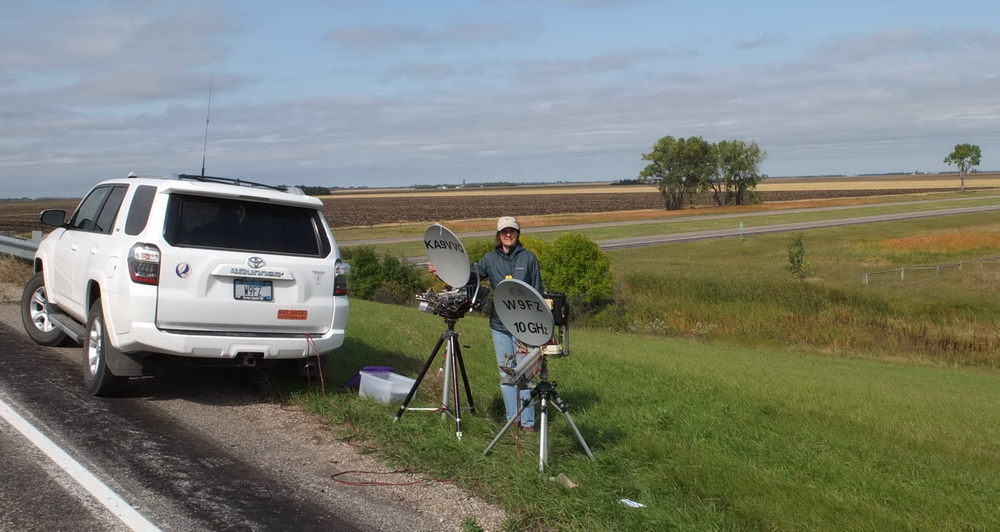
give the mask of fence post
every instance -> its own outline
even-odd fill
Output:
[[[905,268],[900,268],[900,278],[901,280],[905,280]]]

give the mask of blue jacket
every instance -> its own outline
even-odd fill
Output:
[[[475,266],[476,270],[481,278],[487,278],[493,289],[502,281],[511,278],[525,282],[537,290],[540,294],[545,295],[537,256],[519,244],[508,254],[504,253],[502,248],[498,248],[487,254]],[[502,332],[508,332],[499,318],[494,307],[491,312],[490,328]]]

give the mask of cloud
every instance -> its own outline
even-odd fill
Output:
[[[65,105],[117,105],[166,99],[189,93],[196,86],[200,93],[203,82],[194,83],[193,72],[225,57],[228,52],[219,37],[238,30],[210,9],[179,5],[174,10],[154,16],[116,7],[94,12],[79,13],[71,10],[41,12],[30,7],[15,12],[18,16],[6,21],[5,25],[16,29],[0,33],[0,70],[3,74],[5,97],[16,99],[25,94],[44,94],[47,99]]]
[[[748,40],[743,40],[735,42],[733,46],[735,49],[743,51],[769,47],[781,41],[781,37],[775,34],[764,34],[754,39]]]
[[[518,75],[524,79],[540,79],[564,77],[580,77],[612,73],[619,74],[628,72],[644,63],[668,59],[689,58],[697,56],[698,52],[692,48],[670,49],[661,49],[647,48],[645,49],[618,49],[592,56],[574,59],[550,60],[525,60],[518,64]]]
[[[209,73],[216,69],[207,154],[208,172],[287,184],[396,186],[423,183],[505,180],[608,180],[634,177],[642,167],[641,155],[661,136],[756,140],[770,155],[764,170],[773,175],[939,169],[943,158],[957,141],[983,144],[986,165],[1000,116],[1000,76],[990,66],[1000,54],[1000,32],[931,32],[899,27],[814,39],[777,59],[764,53],[794,39],[780,32],[734,41],[736,64],[717,61],[708,45],[686,41],[610,39],[580,47],[542,46],[552,38],[543,23],[516,12],[508,19],[381,25],[354,20],[333,32],[319,23],[309,37],[325,43],[327,56],[296,62],[298,49],[240,48],[237,43],[255,37],[211,4],[161,2],[139,9],[126,2],[97,11],[37,9],[25,1],[0,26],[0,118],[6,126],[0,144],[1,195],[41,195],[38,183],[56,183],[65,194],[78,195],[99,179],[135,172],[167,175],[201,170]],[[255,61],[262,49],[278,58],[275,63]]]
[[[419,46],[423,47],[439,45],[456,46],[483,46],[489,43],[520,39],[525,37],[524,30],[510,24],[470,22],[458,22],[436,29],[428,29],[410,25],[396,25],[385,27],[359,27],[334,29],[328,33],[327,38],[330,42],[356,51],[369,53],[410,46]]]

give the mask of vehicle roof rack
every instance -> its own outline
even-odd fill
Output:
[[[288,192],[288,186],[277,186],[238,179],[210,176],[183,174],[178,174],[178,178],[184,180],[184,179],[216,183],[229,184],[237,186],[259,187],[271,189],[283,192]]]

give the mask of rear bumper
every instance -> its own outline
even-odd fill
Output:
[[[303,359],[318,353],[325,353],[341,346],[344,342],[349,312],[349,303],[346,297],[333,297],[334,318],[324,333],[311,335],[303,332],[283,332],[277,327],[266,330],[221,334],[213,331],[159,329],[153,321],[155,317],[155,304],[149,296],[138,293],[128,298],[120,297],[116,294],[108,294],[112,305],[117,304],[119,308],[128,308],[131,312],[112,314],[108,312],[108,303],[104,304],[106,316],[116,316],[124,319],[108,320],[108,331],[112,345],[124,353],[152,353],[182,357],[219,360],[234,359],[250,355],[257,359]]]
[[[124,353],[146,352],[176,356],[209,359],[233,359],[250,354],[258,358],[267,359],[301,359],[338,348],[344,343],[345,329],[332,329],[322,336],[292,335],[288,336],[266,335],[219,335],[192,331],[188,332],[163,331],[150,324],[133,323],[132,332],[117,337],[116,347]]]

